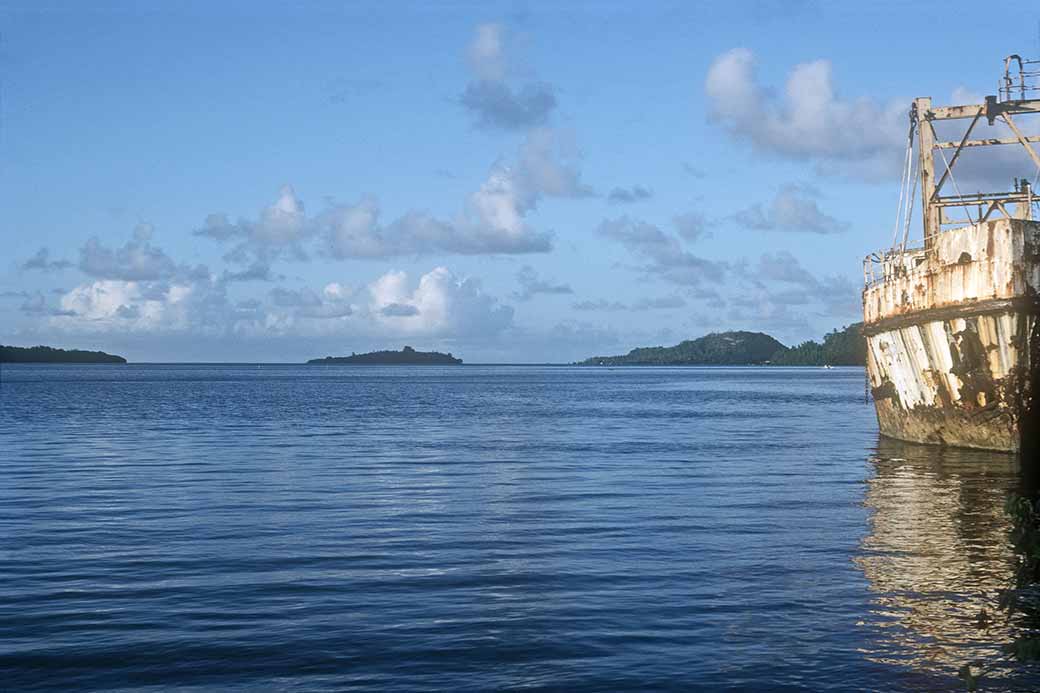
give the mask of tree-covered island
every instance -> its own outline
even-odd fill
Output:
[[[624,355],[610,356],[597,356],[581,361],[578,365],[602,365],[609,366],[632,365],[759,365],[814,366],[865,365],[866,349],[860,322],[839,330],[834,330],[823,338],[823,344],[809,340],[791,349],[769,335],[759,332],[737,331],[714,333],[669,347],[647,347],[637,348]]]
[[[455,358],[451,353],[445,354],[437,352],[425,352],[417,351],[410,346],[406,346],[400,351],[378,351],[341,357],[329,357],[309,360],[306,364],[315,365],[459,365],[463,363],[462,359]]]
[[[68,350],[42,346],[30,347],[26,348],[0,345],[0,363],[56,363],[79,364],[123,364],[127,363],[126,359],[120,356],[108,354],[100,351]]]

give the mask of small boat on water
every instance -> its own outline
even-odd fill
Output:
[[[972,105],[933,106],[930,97],[916,98],[910,110],[906,157],[892,248],[865,258],[863,302],[868,377],[882,434],[907,441],[1018,452],[1027,441],[1040,434],[1040,334],[1040,226],[1035,188],[1040,174],[1039,133],[1020,127],[1019,118],[1040,113],[1040,60],[1028,61],[1014,54],[1006,59],[998,93]],[[963,193],[953,172],[963,153],[991,147],[1024,149],[1021,166],[1009,165],[1005,176],[1014,182],[1011,192]],[[909,232],[919,187],[923,234],[920,244],[909,244]],[[939,137],[939,130],[967,121],[961,137]],[[997,131],[972,140],[980,125]],[[1003,167],[1006,159],[988,156],[988,163]]]

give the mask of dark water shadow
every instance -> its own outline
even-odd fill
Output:
[[[1020,456],[992,452],[922,446],[881,438],[872,457],[873,475],[868,480],[864,503],[871,512],[868,530],[855,561],[869,582],[870,606],[861,625],[868,630],[866,658],[905,670],[909,687],[967,689],[961,670],[972,661],[987,673],[978,681],[978,690],[1040,690],[1040,668],[1016,662],[1003,649],[1021,635],[1016,624],[1001,607],[1001,594],[1014,586],[1019,557],[1011,538],[1013,520],[1006,507],[1009,498],[1036,493],[1035,474]]]

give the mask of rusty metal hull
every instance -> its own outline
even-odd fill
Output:
[[[1040,307],[1035,287],[1040,287],[1040,224],[1028,220],[1003,219],[943,232],[928,250],[913,250],[886,256],[881,280],[870,282],[864,292],[864,332],[867,339],[867,371],[882,434],[907,441],[1018,452],[1035,433],[1037,416],[1032,397],[1040,377],[1037,354]]]

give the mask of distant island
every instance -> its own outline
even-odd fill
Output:
[[[711,334],[692,340],[687,340],[671,347],[644,347],[634,349],[625,355],[609,356],[596,356],[582,361],[577,365],[597,365],[610,366],[633,365],[727,365],[837,366],[842,365],[865,366],[866,349],[859,322],[840,330],[836,330],[824,336],[822,344],[811,340],[791,349],[769,335],[761,332],[735,331]]]
[[[61,363],[84,364],[123,364],[127,363],[126,359],[120,356],[108,354],[100,351],[66,350],[43,346],[38,346],[27,348],[0,345],[0,363]]]
[[[458,365],[463,363],[462,359],[455,358],[451,353],[445,354],[437,352],[425,352],[417,351],[410,346],[406,346],[400,351],[378,351],[341,357],[329,357],[309,360],[306,364],[315,365],[341,365],[345,364],[366,365]]]

